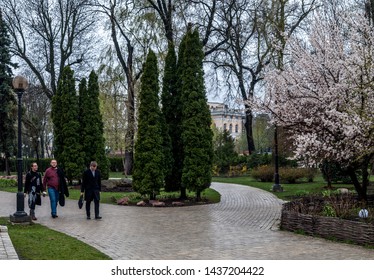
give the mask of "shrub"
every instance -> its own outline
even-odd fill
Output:
[[[306,178],[308,181],[313,180],[315,173],[308,168],[280,168],[279,170],[279,174],[282,181],[285,182],[292,184],[296,183],[297,181],[301,179]]]
[[[0,179],[0,189],[6,189],[13,188],[17,187],[17,181],[13,179]]]
[[[123,172],[123,159],[122,157],[110,156],[108,158],[110,162],[110,171],[113,172]]]
[[[324,161],[321,165],[320,167],[323,177],[326,182],[330,181],[334,183],[340,183],[338,182],[345,183],[352,183],[350,176],[347,174],[346,170],[344,170],[338,162],[332,162]],[[356,172],[359,179],[363,175],[358,171]]]
[[[280,178],[283,183],[287,183],[294,184],[299,180],[304,178],[309,181],[313,180],[316,173],[315,169],[305,168],[296,168],[286,167],[282,167],[278,169]],[[274,178],[274,166],[266,165],[262,166],[252,169],[251,176],[260,181],[265,182],[272,182]]]
[[[251,176],[255,179],[262,182],[272,182],[274,178],[274,167],[269,165],[264,165],[254,168],[251,172]]]

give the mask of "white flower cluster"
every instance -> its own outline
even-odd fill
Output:
[[[345,163],[355,162],[367,154],[373,154],[374,140],[374,36],[373,29],[362,15],[355,15],[351,12],[349,17],[342,17],[342,23],[338,26],[316,18],[315,25],[310,29],[314,31],[306,41],[290,39],[288,49],[290,56],[290,60],[282,71],[274,70],[268,72],[265,80],[267,89],[265,98],[253,100],[251,105],[258,109],[265,110],[273,115],[273,121],[293,132],[296,147],[295,156],[299,158],[307,158],[310,163],[315,164],[320,162],[324,159],[330,159]]]

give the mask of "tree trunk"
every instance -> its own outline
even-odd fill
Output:
[[[356,191],[358,195],[358,200],[361,201],[366,202],[367,200],[367,190],[369,179],[368,181],[368,176],[367,167],[369,166],[366,166],[366,171],[363,169],[365,169],[363,165],[362,171],[363,171],[362,177],[363,175],[363,180],[362,185],[359,181],[356,173],[356,169],[352,167],[349,167],[348,169],[348,173],[351,179]]]
[[[199,201],[197,202],[201,201],[201,191],[198,190],[196,193],[196,201]]]
[[[247,105],[245,105],[245,123],[244,123],[246,134],[247,145],[248,149],[248,153],[251,154],[255,151],[255,147],[253,137],[252,125],[253,121],[252,111],[251,111],[249,106]]]
[[[180,190],[180,199],[183,200],[187,199],[187,193],[186,188],[182,186]]]
[[[5,172],[7,176],[10,176],[11,174],[10,169],[9,158],[9,154],[7,153],[5,153]]]
[[[133,160],[133,152],[131,151],[125,151],[125,159],[124,172],[126,177],[132,174]]]

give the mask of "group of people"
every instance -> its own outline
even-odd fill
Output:
[[[24,192],[25,196],[28,195],[28,203],[30,210],[30,216],[32,220],[37,220],[35,213],[35,209],[36,205],[41,205],[41,196],[45,196],[47,191],[50,199],[51,214],[52,218],[57,218],[57,207],[59,203],[63,206],[64,204],[64,197],[69,195],[65,176],[61,168],[57,167],[57,159],[52,159],[50,163],[50,167],[46,169],[43,179],[38,170],[38,166],[36,162],[31,163],[31,169],[27,172],[25,180]],[[101,176],[100,172],[97,168],[97,161],[92,161],[88,169],[85,170],[82,175],[81,195],[87,203],[85,207],[86,211],[87,219],[91,219],[91,202],[94,201],[94,209],[95,219],[99,219],[103,218],[99,214],[99,206],[101,187]]]

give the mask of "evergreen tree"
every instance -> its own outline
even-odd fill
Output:
[[[16,118],[12,117],[12,111],[16,103],[16,101],[10,86],[12,77],[12,72],[11,67],[14,67],[15,65],[11,63],[11,58],[10,54],[9,49],[11,43],[9,37],[6,24],[3,20],[1,9],[0,11],[0,153],[4,153],[7,168],[8,175],[10,172],[8,161],[9,157],[12,155],[14,146],[15,138],[16,140],[15,126],[14,126]]]
[[[138,132],[135,147],[133,182],[134,189],[143,195],[149,195],[153,200],[163,185],[164,176],[163,171],[164,158],[162,146],[163,140],[161,122],[161,111],[159,107],[159,92],[158,75],[157,60],[154,52],[150,50],[145,63],[144,70],[141,80],[141,85],[139,97],[139,103]]]
[[[181,171],[182,161],[181,150],[180,123],[181,117],[180,104],[178,96],[178,91],[176,90],[177,74],[177,62],[174,45],[170,42],[165,62],[162,93],[161,98],[163,119],[165,122],[163,137],[164,135],[165,171],[165,191],[179,191],[181,186]]]
[[[87,87],[87,79],[83,77],[79,84],[78,98],[79,102],[79,111],[80,133],[80,141],[84,155],[83,161],[86,166],[88,167],[90,162],[90,156],[91,151],[87,151],[87,150],[90,146],[84,144],[89,142],[88,131],[86,131],[87,127],[87,122],[90,122],[89,113],[90,109],[89,108],[89,101]]]
[[[196,30],[192,32],[188,29],[183,57],[183,66],[181,79],[182,81],[182,101],[183,105],[182,132],[183,150],[184,156],[183,163],[182,184],[190,190],[196,192],[197,199],[201,199],[201,192],[210,186],[212,174],[213,149],[212,142],[213,133],[211,129],[211,117],[207,102],[204,80],[203,60],[204,56],[202,45],[200,42],[198,31]]]
[[[86,154],[87,164],[91,161],[95,160],[98,164],[103,179],[109,179],[109,160],[106,155],[105,152],[104,126],[100,109],[99,94],[100,92],[99,87],[98,78],[97,74],[93,71],[90,72],[87,91],[88,95],[88,110],[84,116],[85,120],[83,125],[85,126],[86,137],[87,141],[84,143],[83,148]]]
[[[77,94],[76,96],[74,73],[69,67],[65,67],[58,85],[57,91],[52,100],[52,116],[54,127],[54,135],[55,157],[58,161],[60,166],[64,169],[67,177],[70,182],[74,179],[80,178],[84,164],[84,155],[80,141],[80,128],[81,130],[79,119],[79,102]]]
[[[174,113],[175,111],[175,122],[173,136],[173,155],[174,159],[173,174],[175,183],[180,189],[180,199],[187,199],[186,187],[182,183],[183,164],[184,158],[183,146],[182,135],[182,128],[183,108],[182,89],[183,81],[182,77],[185,66],[184,65],[184,55],[186,47],[188,34],[191,32],[191,25],[188,25],[187,33],[183,37],[179,47],[178,56],[176,75],[176,82],[174,102],[175,106]]]
[[[228,130],[222,130],[224,131],[219,131],[214,140],[214,163],[218,168],[220,174],[225,174],[229,171],[230,165],[234,165],[236,160],[238,159],[238,155],[235,151],[235,140],[230,134]]]

